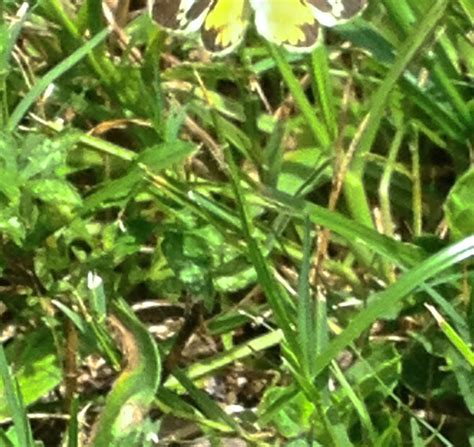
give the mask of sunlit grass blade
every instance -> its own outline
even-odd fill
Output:
[[[474,4],[469,0],[459,0],[459,4],[460,3],[469,19],[470,19],[471,23],[474,23]]]
[[[281,330],[276,331],[257,337],[248,341],[214,357],[209,358],[204,362],[199,362],[192,365],[184,371],[187,377],[191,380],[195,380],[204,377],[212,372],[229,365],[236,361],[241,361],[247,357],[263,351],[277,345],[283,341],[283,334]],[[165,387],[171,389],[177,389],[178,385],[176,378],[170,376],[164,384]]]
[[[11,69],[10,65],[13,51],[18,38],[23,27],[30,15],[26,14],[15,23],[9,26],[4,19],[3,13],[1,11],[3,4],[0,7],[0,128],[3,129],[8,119],[9,109],[7,90],[7,86],[6,82],[9,74],[11,73]]]
[[[371,419],[370,414],[365,404],[358,395],[344,375],[337,363],[333,361],[331,371],[346,395],[349,399],[355,409],[364,428],[364,433],[370,441],[370,445],[376,445],[376,431]]]
[[[4,431],[5,430],[0,429],[0,445],[2,445],[2,447],[16,447]]]
[[[338,127],[337,116],[334,98],[334,94],[331,83],[331,77],[329,69],[329,62],[328,53],[325,45],[321,44],[316,47],[311,56],[311,64],[313,80],[313,89],[315,95],[319,100],[329,135],[334,139],[337,135]]]
[[[279,119],[275,124],[272,134],[264,150],[265,164],[266,169],[262,174],[263,182],[273,187],[277,185],[279,175],[281,171],[284,152],[282,143],[286,132],[286,123],[284,123]]]
[[[104,29],[90,40],[69,56],[62,61],[39,80],[16,106],[8,120],[7,125],[7,130],[12,131],[15,129],[28,111],[38,99],[43,92],[59,78],[90,53],[90,51],[106,39],[110,31],[108,29]]]
[[[367,121],[362,128],[362,134],[358,142],[353,162],[346,176],[345,189],[345,196],[351,213],[357,221],[373,228],[372,218],[364,185],[363,179],[366,163],[366,158],[372,147],[380,127],[388,101],[388,98],[394,87],[410,63],[420,50],[434,30],[439,21],[443,17],[447,4],[447,0],[439,0],[433,6],[429,12],[413,30],[400,49],[396,59],[377,91],[373,95]]]
[[[247,199],[241,184],[241,176],[229,146],[224,143],[224,150],[225,158],[229,168],[231,183],[236,202],[239,217],[241,222],[242,232],[244,238],[247,244],[247,254],[257,274],[258,281],[265,293],[265,295],[274,314],[276,322],[284,334],[290,348],[288,353],[295,357],[299,356],[299,349],[297,339],[291,324],[294,318],[294,307],[287,293],[274,277],[272,264],[269,258],[266,258],[260,246],[255,237],[256,229],[249,214]],[[222,142],[225,142],[219,125],[219,121],[215,118],[215,122]],[[288,361],[292,361],[289,356]]]
[[[309,220],[307,217],[304,222],[303,251],[303,257],[299,276],[298,287],[297,307],[298,317],[297,333],[302,355],[300,362],[302,369],[302,373],[310,378],[312,366],[313,366],[317,347],[316,343],[314,318],[315,314],[311,295],[309,274],[311,266],[312,245],[311,242],[311,229]]]
[[[382,2],[387,10],[391,19],[393,20],[394,24],[398,27],[401,34],[407,34],[410,30],[410,26],[417,20],[414,14],[406,0],[383,0]]]
[[[325,124],[319,119],[314,108],[309,101],[305,93],[293,72],[291,67],[285,58],[282,51],[278,48],[272,45],[269,45],[270,52],[286,83],[294,99],[312,132],[314,139],[321,145],[321,149],[324,153],[328,151],[331,140],[330,136]]]
[[[469,331],[467,323],[463,317],[453,304],[446,300],[434,287],[422,286],[422,288],[430,296],[432,301],[439,307],[450,320],[454,325],[457,331],[464,337],[468,337]],[[446,279],[447,283],[449,280],[447,277]]]
[[[68,425],[67,447],[79,447],[79,425],[78,416],[79,404],[79,400],[76,396],[72,402],[69,422]]]
[[[411,418],[410,421],[411,432],[412,444],[413,447],[422,447],[426,445],[421,434],[420,428],[416,420],[417,419]]]
[[[197,388],[184,372],[178,369],[173,370],[173,374],[176,378],[186,390],[204,414],[210,419],[216,421],[221,421],[225,423],[237,433],[243,435],[243,430],[235,420],[222,409],[217,404],[207,393]]]
[[[307,214],[313,223],[326,227],[342,236],[349,241],[359,240],[377,253],[390,259],[401,266],[409,267],[414,265],[424,259],[426,255],[422,249],[414,245],[405,244],[383,235],[372,229],[353,220],[349,219],[341,214],[327,209],[307,201],[292,197],[279,191],[265,189],[261,191],[263,196],[272,203],[279,207],[285,207],[288,214],[298,218],[302,221]]]
[[[34,447],[35,443],[34,443],[30,426],[26,414],[26,410],[23,404],[22,396],[15,380],[10,371],[4,351],[3,344],[0,344],[0,374],[3,384],[5,396],[11,415],[18,439],[20,445],[26,447]]]
[[[448,35],[444,34],[438,36],[438,43],[431,54],[424,56],[425,65],[430,71],[436,91],[443,92],[445,97],[449,102],[463,126],[464,127],[469,127],[472,119],[467,102],[463,98],[458,87],[463,77],[457,75],[456,70],[452,65],[446,53],[446,49],[451,43]],[[416,19],[416,15],[420,16],[420,9],[424,9],[424,6],[416,2],[409,2],[403,1],[395,2],[392,0],[385,0],[385,4],[391,16],[394,20],[401,28],[404,36],[408,35]]]
[[[440,328],[440,329],[471,367],[474,368],[474,353],[468,345],[454,329],[444,318],[438,311],[435,307],[430,305],[425,305],[430,312]]]
[[[337,355],[343,349],[351,343],[374,323],[377,319],[382,317],[407,296],[428,280],[454,265],[464,260],[474,256],[474,235],[450,246],[429,258],[416,267],[407,272],[395,283],[382,292],[378,293],[376,298],[350,322],[346,329],[332,340],[326,349],[317,358],[316,373],[320,373]]]
[[[234,429],[227,424],[217,420],[208,418],[184,399],[180,396],[165,388],[160,388],[158,396],[155,401],[157,406],[164,414],[168,414],[186,421],[191,421],[196,423],[203,427],[225,434],[230,434],[234,432]]]

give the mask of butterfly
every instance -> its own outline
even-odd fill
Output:
[[[242,42],[252,15],[258,33],[270,42],[285,47],[288,51],[305,52],[312,50],[318,42],[320,24],[329,27],[345,22],[360,13],[366,6],[368,0],[154,0],[151,9],[152,18],[165,28],[186,33],[200,31],[202,43],[206,49],[212,53],[223,55],[231,52]]]

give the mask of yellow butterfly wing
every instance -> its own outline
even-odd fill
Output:
[[[291,51],[303,52],[313,49],[318,42],[319,26],[313,13],[305,0],[250,0],[255,16],[255,23],[257,31],[266,39],[271,42],[284,47]]]
[[[242,41],[249,22],[250,14],[250,9],[248,4],[248,0],[215,0],[206,17],[201,32],[202,41],[205,48],[211,52],[220,55],[226,54],[234,50]]]
[[[152,18],[164,27],[184,32],[193,32],[201,30],[201,36],[204,47],[212,53],[223,55],[232,51],[241,43],[248,25],[251,12],[253,10],[257,32],[266,39],[291,51],[303,52],[313,49],[318,42],[319,30],[319,23],[326,26],[333,26],[350,19],[361,12],[367,5],[368,0],[150,0]]]
[[[200,29],[214,0],[152,0],[151,7],[151,15],[154,20],[162,26],[177,31],[181,31],[186,33],[190,32],[194,32]]]

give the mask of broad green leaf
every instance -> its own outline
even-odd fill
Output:
[[[198,237],[198,235],[180,233],[168,231],[164,235],[161,247],[163,253],[167,260],[170,267],[186,289],[197,298],[202,298],[208,310],[212,310],[214,304],[213,299],[214,291],[212,279],[212,259],[209,254],[209,247],[207,241]]]
[[[301,392],[290,400],[285,401],[284,405],[279,410],[274,412],[274,416],[269,420],[281,435],[288,439],[307,433],[311,426],[311,417],[314,412],[314,405],[306,399],[306,398]],[[259,412],[264,412],[281,397],[285,394],[286,389],[278,387],[271,387],[265,394],[259,407]]]
[[[143,422],[149,410],[159,385],[161,372],[161,363],[156,344],[148,331],[136,317],[130,307],[123,300],[117,300],[113,305],[112,323],[119,332],[126,364],[107,397],[106,402],[98,421],[91,445],[95,447],[118,446],[143,446]]]
[[[50,331],[44,327],[43,329],[31,332],[26,338],[16,340],[7,350],[7,357],[13,366],[14,374],[24,401],[25,406],[32,404],[58,386],[62,379],[62,373],[56,353]],[[2,397],[0,400],[0,418],[11,417],[6,401]],[[5,388],[0,385],[0,396],[4,396]]]
[[[50,202],[56,204],[64,204],[74,206],[79,206],[82,201],[80,196],[74,187],[69,183],[60,179],[41,179],[37,180],[33,180],[28,183],[28,186],[33,196],[45,202]]]

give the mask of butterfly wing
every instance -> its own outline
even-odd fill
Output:
[[[248,0],[216,0],[212,5],[204,21],[204,25],[201,29],[201,34],[204,47],[211,52],[220,55],[226,54],[234,50],[241,42],[245,34],[249,21],[250,12]]]
[[[291,51],[301,52],[308,51],[314,48],[318,40],[318,36],[319,26],[314,14],[305,0],[249,0],[255,13],[255,23],[257,31],[266,39],[271,42],[284,47]]]
[[[367,5],[367,0],[305,0],[311,8],[318,21],[323,25],[329,27],[345,22],[362,12]]]
[[[208,12],[214,0],[154,0],[151,6],[151,15],[153,19],[163,27],[178,31],[187,32],[195,32],[201,27]]]

